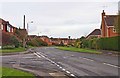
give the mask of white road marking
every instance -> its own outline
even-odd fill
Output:
[[[66,73],[70,74],[69,70],[68,72],[67,70]]]
[[[76,76],[74,74],[70,74],[72,76]]]
[[[37,57],[41,58],[42,57],[51,62],[52,63],[53,63],[59,67],[61,69],[67,73],[71,75],[69,76],[74,76],[76,75],[72,74],[68,71],[65,70],[67,69],[65,69],[50,59],[46,57],[40,53],[36,52],[38,53],[34,53]]]
[[[58,65],[57,65],[58,67],[60,66]]]
[[[55,63],[53,60],[52,63]]]
[[[34,53],[37,57],[41,58],[41,56],[37,55],[39,54]]]
[[[116,68],[120,68],[119,66],[114,65],[106,63],[102,63],[109,66],[111,66]]]
[[[62,67],[58,67],[61,68],[62,70]]]
[[[80,57],[78,58],[83,59],[90,61],[95,61],[93,60],[88,58]]]
[[[62,70],[65,71],[64,67]]]
[[[94,60],[86,58],[82,58],[89,61],[94,61]]]

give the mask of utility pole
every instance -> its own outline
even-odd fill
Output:
[[[23,29],[25,29],[25,16],[24,14],[23,25],[24,26]]]

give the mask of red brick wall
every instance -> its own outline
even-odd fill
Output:
[[[118,36],[119,35],[115,32],[113,32],[113,27],[109,27],[108,30],[108,37]]]
[[[51,43],[49,38],[45,37],[41,37],[43,38],[39,38],[41,39],[49,45],[52,45],[52,43]]]
[[[104,17],[105,15],[104,9],[102,15],[101,13],[102,17],[102,23],[101,24],[102,28],[101,33],[102,37],[106,37],[106,29]]]

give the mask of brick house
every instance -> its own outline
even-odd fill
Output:
[[[50,39],[52,43],[52,45],[59,45],[60,43],[60,39],[58,38],[50,38]]]
[[[49,37],[45,36],[38,36],[42,41],[46,42],[49,46],[52,45],[51,39]]]
[[[87,39],[96,38],[100,38],[101,36],[101,30],[100,29],[96,29],[94,30],[86,37]]]
[[[117,34],[114,24],[115,26],[115,21],[117,21],[117,19],[118,15],[106,15],[106,12],[105,14],[104,9],[101,15],[102,15],[101,29],[101,37],[109,37],[118,36],[118,32]]]
[[[9,22],[4,20],[0,18],[0,28],[3,32],[14,33],[14,31],[16,28],[12,26]]]
[[[30,41],[38,36],[36,35],[28,35],[28,41]]]
[[[51,38],[52,45],[61,45],[59,44],[63,43],[63,45],[67,45],[71,44],[75,42],[75,39],[63,38]]]
[[[19,29],[16,27],[12,26],[9,22],[10,21],[6,21],[1,18],[0,19],[0,29],[3,36],[3,33],[10,35],[12,35],[16,36],[16,37],[21,43],[22,41],[25,46],[26,42],[26,41],[28,33],[26,29],[20,29],[19,27]],[[2,41],[3,43],[3,40]]]
[[[45,36],[41,36],[40,39],[47,43],[49,46],[53,44],[52,43],[49,37]]]
[[[4,20],[0,18],[0,30],[1,28],[2,32],[11,33],[9,34],[14,34],[14,33],[17,28],[13,26],[7,21]]]

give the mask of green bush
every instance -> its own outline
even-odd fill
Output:
[[[2,47],[5,48],[3,47],[8,48],[12,48],[16,47],[16,48],[20,46],[20,43],[16,36],[14,36],[14,35],[3,32],[2,33]]]
[[[117,36],[117,37],[103,38],[98,38],[100,39],[96,38],[95,38],[87,40],[83,40],[81,46],[82,44],[82,48],[86,48],[97,49],[107,50],[111,50],[120,51],[120,47],[119,49],[120,43],[120,36]]]
[[[118,51],[119,50],[119,46],[118,45],[120,44],[119,41],[120,36],[116,36],[118,37],[105,38],[100,38],[98,41],[98,45],[100,49],[109,50],[114,50]]]
[[[20,46],[20,42],[18,40],[15,36],[12,36],[10,39],[10,40],[12,43],[12,45],[13,43],[15,47],[18,48]]]

